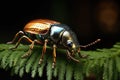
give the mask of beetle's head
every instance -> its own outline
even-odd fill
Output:
[[[62,40],[61,41],[62,43],[67,49],[71,54],[73,54],[77,52],[79,45],[78,47],[79,43],[77,41],[76,37],[74,33],[70,31],[65,31],[62,36]]]
[[[70,53],[71,52],[73,54],[77,52],[78,52],[79,47],[71,40],[67,40],[67,47]]]

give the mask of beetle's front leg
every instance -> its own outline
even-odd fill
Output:
[[[44,43],[43,49],[42,50],[42,54],[40,60],[39,59],[39,64],[41,64],[43,60],[44,55],[46,52],[46,48],[48,40],[46,39]]]
[[[36,43],[43,44],[41,42],[35,39],[34,42],[33,40],[29,48],[29,50],[21,57],[24,58],[25,58],[29,56],[29,54],[30,56],[34,47],[35,42]]]
[[[12,41],[8,42],[7,43],[7,44],[11,44],[15,42],[16,38],[21,35],[24,35],[24,32],[22,31],[18,31],[20,32],[17,32]]]
[[[69,50],[67,50],[67,54],[69,58],[77,62],[78,62],[80,61],[71,56],[71,52],[70,54]]]
[[[56,45],[54,43],[53,48],[53,61],[52,68],[54,68],[56,64]]]

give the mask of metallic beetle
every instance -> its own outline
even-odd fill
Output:
[[[15,42],[16,38],[19,36],[21,36],[14,47],[10,48],[13,49],[17,48],[22,39],[26,39],[29,42],[31,42],[31,44],[29,48],[28,52],[23,55],[22,58],[29,57],[27,56],[31,55],[31,53],[35,43],[39,44],[43,44],[43,48],[41,58],[40,56],[39,64],[41,64],[43,60],[45,52],[46,52],[46,48],[47,44],[53,46],[53,61],[52,68],[56,67],[55,66],[56,60],[56,49],[57,45],[59,48],[60,46],[66,49],[67,51],[66,53],[69,58],[77,62],[79,62],[79,60],[78,60],[73,57],[75,53],[78,53],[80,57],[86,57],[80,54],[80,47],[87,47],[92,45],[98,42],[99,41],[101,40],[99,39],[98,39],[95,41],[89,44],[84,46],[80,46],[76,36],[74,32],[66,25],[59,22],[47,19],[36,19],[31,21],[27,24],[25,26],[23,31],[19,31],[15,36],[12,41],[8,42],[7,43],[7,44],[11,44]]]

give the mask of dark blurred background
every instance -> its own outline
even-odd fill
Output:
[[[0,28],[1,26],[0,33],[0,43],[6,43],[6,42],[11,40],[16,33],[20,30],[22,30],[26,23],[33,19],[44,18],[55,20],[60,22],[66,24],[71,27],[71,28],[76,34],[81,45],[89,43],[93,41],[98,38],[101,38],[102,40],[100,44],[93,47],[112,47],[112,45],[119,41],[119,33],[120,28],[119,19],[119,12],[120,8],[119,4],[120,4],[119,0],[73,0],[75,1],[71,0],[42,0],[36,1],[38,0],[25,2],[23,1],[7,1],[3,0],[5,1],[0,2]]]
[[[71,28],[76,34],[81,45],[83,45],[91,42],[97,39],[97,38],[101,38],[101,42],[87,49],[106,48],[111,48],[115,43],[120,41],[120,36],[119,38],[120,30],[120,25],[119,21],[120,19],[119,15],[120,9],[120,1],[118,0],[33,0],[25,1],[19,0],[13,1],[9,0],[1,0],[0,3],[0,43],[5,43],[8,41],[12,40],[14,35],[20,30],[22,30],[26,23],[33,19],[44,18],[55,20],[60,22],[66,24],[71,27]]]

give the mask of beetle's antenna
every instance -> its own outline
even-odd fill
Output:
[[[86,45],[80,45],[80,47],[85,48],[95,44],[99,42],[100,41],[102,40],[100,39],[98,39],[93,42]]]

